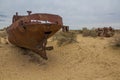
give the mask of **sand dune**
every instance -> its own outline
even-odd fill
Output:
[[[77,38],[78,43],[69,44],[64,46],[58,47],[55,41],[48,40],[48,46],[50,45],[54,46],[54,50],[48,51],[47,52],[48,58],[50,58],[46,61],[34,53],[29,51],[25,51],[17,47],[10,44],[0,44],[0,80],[120,80],[120,49],[114,48],[110,46],[109,42],[111,38],[99,38],[83,37],[80,35],[78,35]]]

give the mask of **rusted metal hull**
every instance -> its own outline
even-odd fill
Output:
[[[43,44],[46,40],[47,39],[56,33],[61,27],[61,25],[53,24],[29,24],[31,25],[27,24],[29,25],[24,25],[25,28],[24,28],[21,26],[18,27],[14,29],[10,29],[10,27],[7,31],[9,35],[8,38],[8,39],[11,43],[17,46],[26,48],[31,50],[39,54],[45,59],[47,59],[46,56],[47,58],[45,51],[43,54],[42,51],[42,46]]]
[[[41,14],[37,14],[36,16],[36,13],[34,18],[34,15],[29,16],[18,19],[16,20],[18,21],[14,21],[12,25],[9,26],[11,27],[8,27],[7,31],[8,35],[8,39],[10,42],[11,43],[17,46],[32,50],[33,51],[40,55],[42,58],[47,59],[45,48],[47,43],[47,39],[53,35],[63,26],[62,23],[62,19],[58,17],[61,20],[57,22],[57,24],[55,23],[55,19],[51,19],[51,21],[52,22],[54,23],[47,23],[42,24],[37,22],[29,22],[29,20],[33,19],[42,20],[42,18],[38,18],[38,17],[42,16]],[[47,13],[46,17],[49,19],[49,18],[48,17],[52,15],[48,15]],[[46,19],[44,18],[45,16],[44,14],[44,16],[43,18]],[[21,22],[22,19],[22,24]],[[50,20],[47,20],[49,21],[50,21]]]

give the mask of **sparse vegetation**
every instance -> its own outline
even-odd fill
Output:
[[[0,29],[0,37],[4,38],[8,37],[7,36],[6,28],[2,28],[4,29]]]
[[[53,36],[53,40],[57,40],[57,45],[60,46],[72,43],[77,42],[76,39],[76,34],[72,32],[61,32],[57,33],[57,34]]]
[[[82,33],[84,37],[90,36],[93,37],[97,37],[97,33],[94,28],[90,30],[86,28],[83,28],[83,29]]]
[[[113,38],[113,41],[112,42],[114,46],[119,47],[120,47],[120,34],[116,34]]]
[[[81,30],[83,30],[82,33],[84,37],[85,37],[89,36],[90,30],[85,27]]]
[[[83,31],[80,29],[78,30],[70,30],[70,32],[72,32],[76,34],[82,34]]]
[[[1,37],[5,38],[7,35],[6,31],[0,31],[0,37]]]
[[[95,29],[91,29],[90,32],[89,36],[93,37],[97,37],[97,31],[96,33]]]
[[[0,44],[8,44],[7,35],[6,28],[2,28],[4,29],[0,29]]]
[[[0,29],[0,31],[2,31],[6,30],[7,27],[3,27],[5,28]]]

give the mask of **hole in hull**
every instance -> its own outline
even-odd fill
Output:
[[[47,34],[51,34],[53,32],[51,31],[48,31],[43,33]]]

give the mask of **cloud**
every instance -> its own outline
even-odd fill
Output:
[[[8,16],[1,14],[0,13],[0,17],[5,18]]]
[[[88,25],[91,24],[114,23],[119,23],[120,21],[120,17],[119,19],[120,13],[120,8],[119,10],[120,4],[120,0],[46,0],[14,0],[10,1],[6,0],[0,0],[0,13],[1,13],[0,17],[5,18],[6,18],[6,22],[11,22],[7,20],[11,20],[13,15],[16,13],[14,12],[19,12],[19,15],[27,14],[26,12],[27,10],[31,10],[34,13],[50,13],[57,14],[63,17],[63,21],[65,25],[72,25],[71,27],[72,29],[74,25],[76,26],[88,24]],[[3,14],[5,15],[2,15]]]
[[[4,19],[0,19],[0,22],[4,22],[5,20]]]
[[[8,17],[6,15],[0,14],[0,22],[5,22],[5,19]]]

